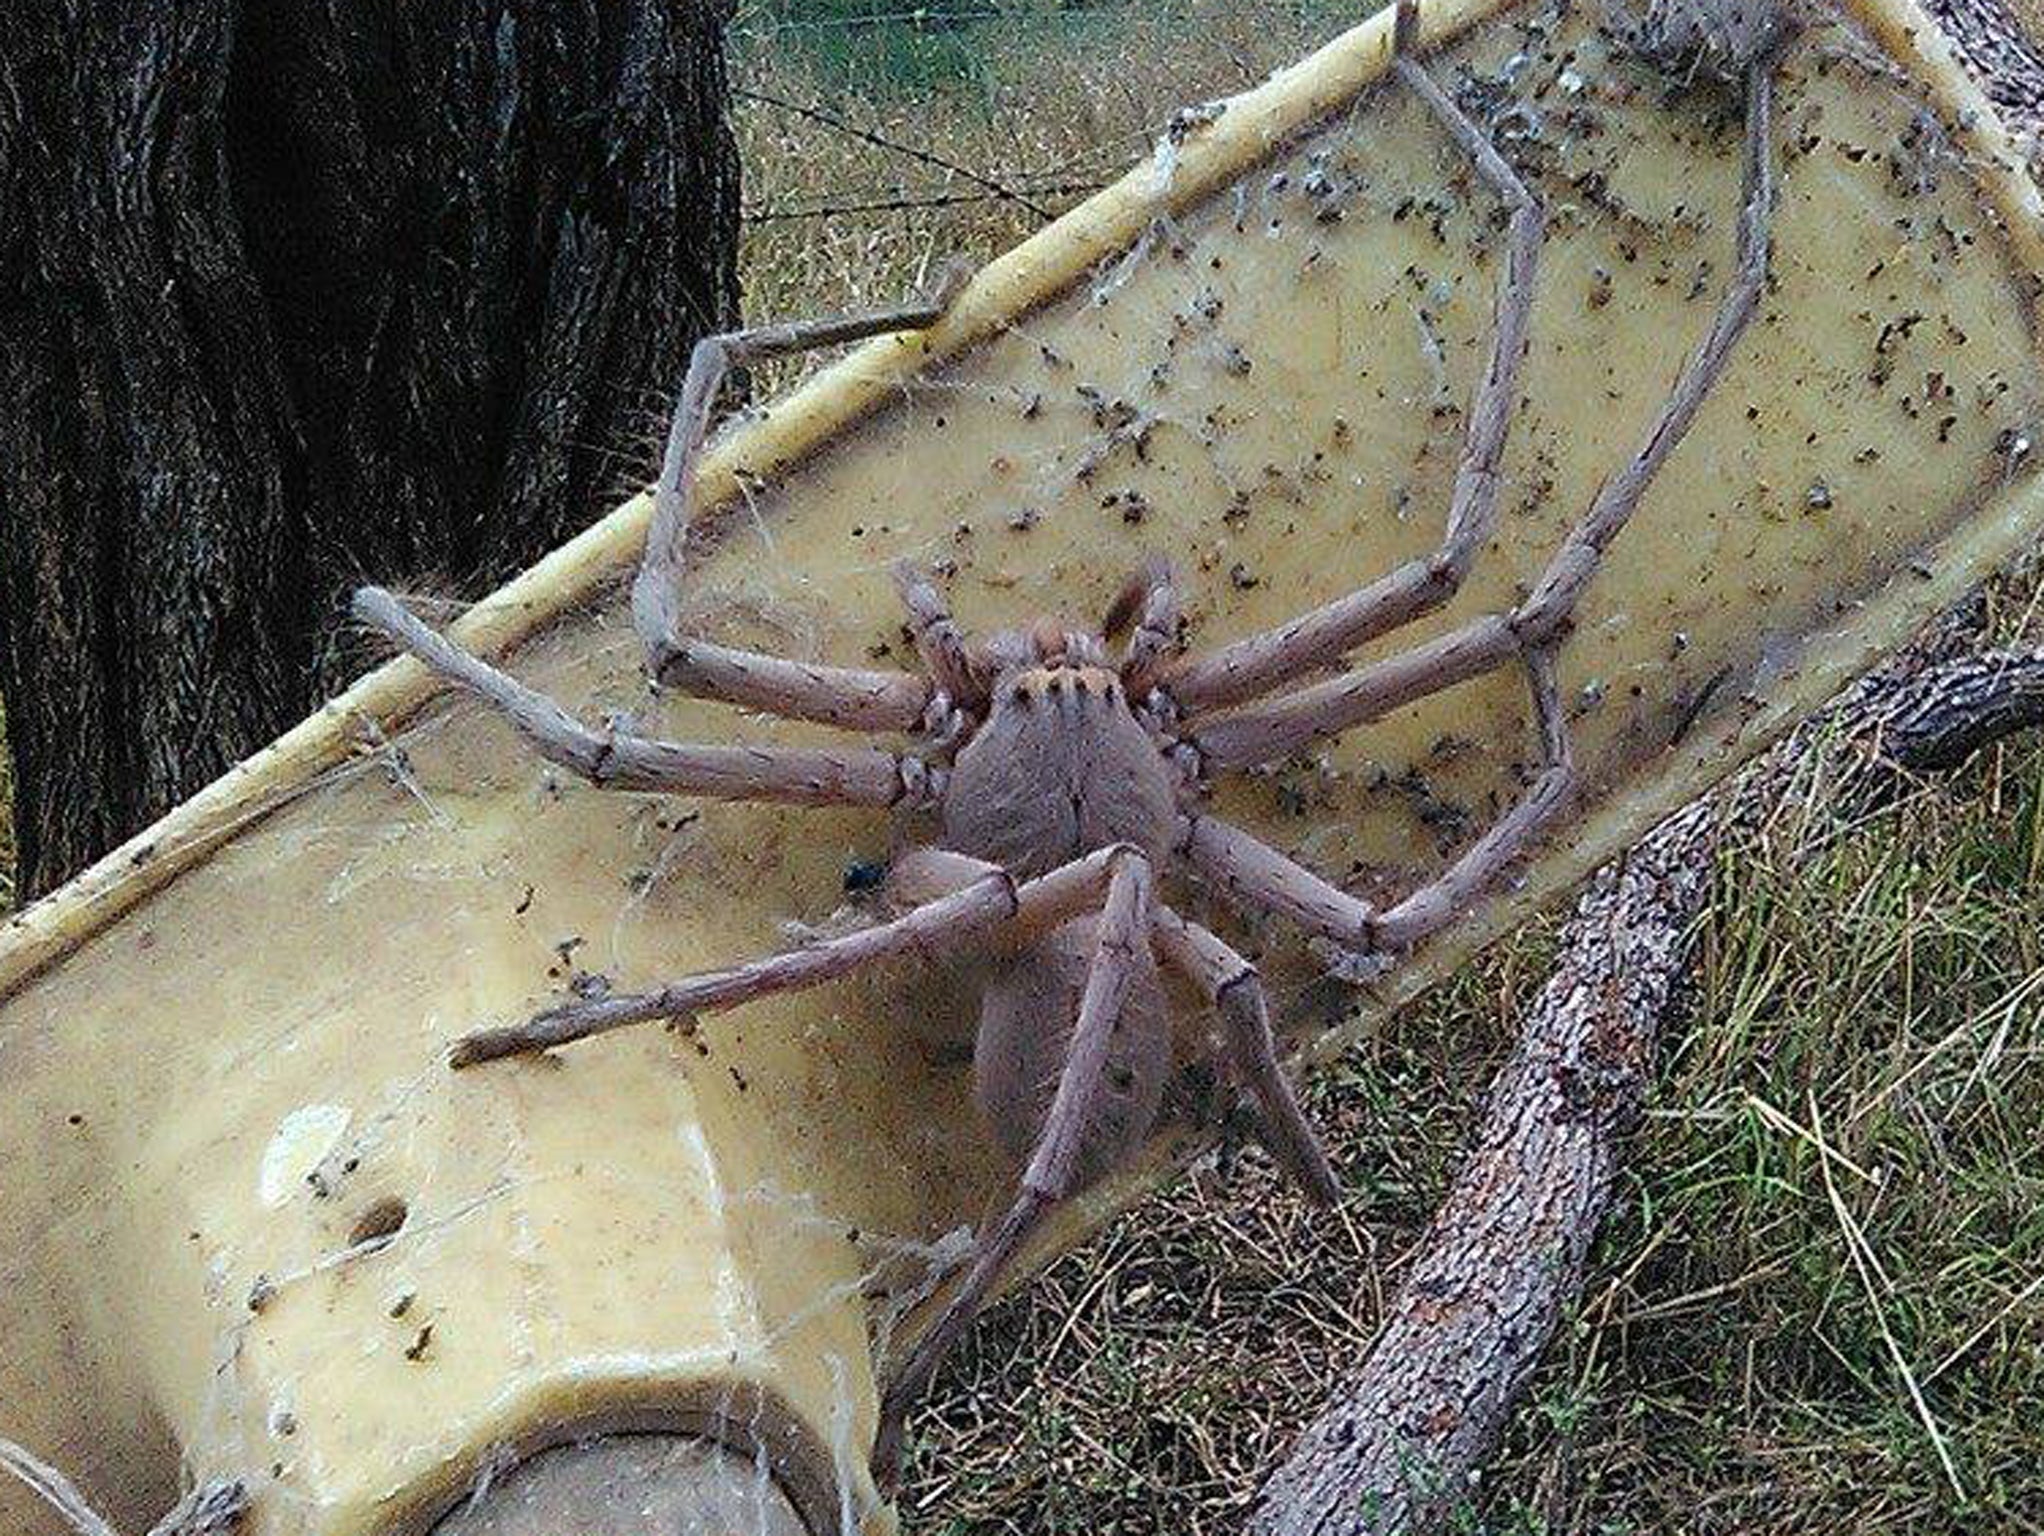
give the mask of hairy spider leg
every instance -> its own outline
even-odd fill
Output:
[[[1019,886],[1000,866],[942,850],[931,850],[950,863],[941,892],[887,921],[736,967],[685,977],[651,991],[563,1003],[520,1024],[471,1033],[456,1042],[449,1059],[458,1067],[560,1046],[631,1025],[724,1010],[764,996],[821,985],[868,964],[904,955],[938,953],[966,941],[989,942],[1000,936],[1021,939],[1098,906],[1118,862],[1137,851],[1119,843],[1087,854]]]
[[[1224,1057],[1237,1086],[1249,1095],[1257,1115],[1257,1135],[1279,1167],[1316,1203],[1331,1204],[1338,1196],[1337,1184],[1319,1142],[1278,1063],[1266,996],[1256,967],[1220,938],[1160,901],[1153,903],[1151,943],[1158,960],[1192,985],[1218,1014]],[[906,906],[960,890],[992,866],[963,854],[925,846],[905,853],[888,872],[889,899]],[[1010,955],[1072,915],[1069,902],[1034,904],[1026,886],[1024,910],[983,942],[986,949]],[[1118,854],[1109,848],[1047,877],[1093,887]]]
[[[351,605],[357,618],[500,712],[541,756],[603,788],[692,794],[715,799],[825,806],[883,807],[927,804],[935,791],[932,769],[913,756],[863,748],[819,749],[756,745],[718,746],[673,742],[585,725],[552,700],[462,648],[412,615],[387,590],[367,586],[356,591]]]
[[[906,673],[814,666],[683,637],[681,608],[689,522],[698,465],[721,384],[733,367],[874,336],[929,327],[941,316],[969,274],[962,264],[950,263],[942,271],[929,297],[906,305],[855,315],[779,323],[702,338],[694,347],[670,425],[644,551],[631,591],[634,624],[645,648],[647,670],[657,683],[697,696],[860,730],[904,730],[918,724],[929,701],[929,683]]]
[[[1127,997],[1138,948],[1148,940],[1153,879],[1147,858],[1127,847],[1115,856],[1078,1017],[1048,1114],[1013,1203],[1001,1220],[980,1235],[967,1273],[941,1315],[917,1343],[882,1395],[871,1466],[877,1482],[890,1489],[897,1479],[906,1410],[923,1392],[937,1367],[984,1304],[1000,1274],[1049,1209],[1073,1193],[1086,1130],[1100,1092],[1114,1029]]]
[[[1265,990],[1255,967],[1217,935],[1159,903],[1153,919],[1152,945],[1165,964],[1194,984],[1218,1012],[1225,1058],[1240,1087],[1248,1094],[1257,1111],[1259,1138],[1282,1170],[1316,1203],[1329,1207],[1339,1199],[1339,1185],[1318,1138],[1299,1105],[1290,1082],[1279,1065]]]
[[[1525,661],[1542,759],[1541,768],[1525,795],[1444,872],[1385,911],[1340,889],[1231,822],[1206,814],[1184,817],[1179,827],[1179,852],[1231,905],[1275,912],[1357,954],[1409,948],[1443,927],[1501,877],[1533,838],[1566,806],[1575,786],[1575,775],[1554,666],[1554,643],[1549,641],[1528,652]]]
[[[1519,369],[1526,350],[1544,230],[1544,213],[1532,192],[1484,134],[1408,52],[1416,40],[1416,7],[1406,0],[1399,11],[1394,66],[1401,80],[1418,95],[1510,212],[1506,261],[1496,293],[1491,346],[1484,374],[1473,394],[1442,542],[1433,553],[1400,566],[1356,591],[1279,625],[1162,669],[1158,683],[1183,719],[1258,697],[1304,674],[1337,664],[1353,649],[1443,606],[1460,590],[1493,524],[1500,486],[1499,465],[1515,407]]]
[[[1688,360],[1632,460],[1603,484],[1584,517],[1570,530],[1524,603],[1510,614],[1488,614],[1406,652],[1273,701],[1192,723],[1186,735],[1210,770],[1252,767],[1283,758],[1316,738],[1327,738],[1491,669],[1564,631],[1605,550],[1625,526],[1724,370],[1730,353],[1755,314],[1767,275],[1774,182],[1771,144],[1773,85],[1770,57],[1748,67],[1743,203],[1739,214],[1736,270],[1705,337]]]
[[[1181,850],[1236,900],[1280,912],[1318,933],[1358,949],[1411,946],[1447,924],[1457,909],[1496,880],[1568,799],[1574,776],[1553,673],[1553,657],[1604,552],[1626,524],[1725,368],[1730,352],[1753,318],[1766,280],[1775,189],[1772,149],[1773,57],[1770,51],[1745,69],[1746,118],[1736,271],[1704,339],[1692,354],[1639,449],[1625,467],[1603,485],[1586,515],[1570,532],[1523,604],[1510,615],[1489,615],[1396,657],[1302,691],[1288,699],[1196,723],[1188,738],[1207,770],[1249,767],[1282,757],[1317,737],[1328,737],[1520,657],[1527,667],[1543,744],[1544,768],[1525,797],[1443,875],[1382,914],[1240,830],[1203,815],[1181,829]]]

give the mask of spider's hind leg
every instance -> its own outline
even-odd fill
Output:
[[[1255,1107],[1259,1137],[1284,1173],[1316,1204],[1329,1207],[1339,1200],[1339,1185],[1318,1136],[1301,1109],[1278,1060],[1265,992],[1255,967],[1218,936],[1167,908],[1158,908],[1152,939],[1161,958],[1195,984],[1215,1007],[1221,1019],[1223,1047],[1231,1073]]]
[[[968,1271],[943,1311],[917,1343],[883,1392],[872,1459],[873,1477],[885,1489],[897,1481],[906,1411],[923,1393],[939,1365],[990,1296],[1001,1274],[1050,1209],[1076,1191],[1085,1170],[1089,1129],[1095,1124],[1109,1073],[1115,1040],[1151,929],[1152,880],[1149,862],[1133,848],[1107,849],[1112,871],[1099,919],[1086,982],[1053,1097],[1016,1196],[1003,1217],[980,1234]]]
[[[1541,645],[1528,652],[1525,661],[1542,755],[1542,766],[1523,796],[1440,876],[1412,892],[1373,920],[1373,939],[1387,950],[1406,950],[1445,927],[1491,887],[1567,806],[1577,784],[1556,675],[1553,645]]]

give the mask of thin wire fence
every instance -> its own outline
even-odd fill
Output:
[[[1143,153],[1176,106],[1243,88],[1360,19],[1367,9],[1323,0],[1290,0],[1245,7],[1209,0],[1099,0],[1090,3],[951,3],[924,9],[876,0],[764,0],[741,9],[730,30],[732,70],[747,175],[746,220],[754,226],[942,214],[944,221],[974,220],[994,204],[1041,222],[1112,179]]]

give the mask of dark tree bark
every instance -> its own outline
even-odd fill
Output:
[[[363,576],[482,590],[588,522],[654,468],[659,404],[677,385],[693,340],[736,312],[737,157],[723,117],[725,0],[27,0],[0,28],[0,676],[14,765],[20,888],[45,890],[296,721],[342,676],[336,596]]]

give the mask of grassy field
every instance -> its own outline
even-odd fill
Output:
[[[1693,998],[1664,1050],[1660,1084],[1583,1304],[1550,1354],[1466,1529],[1500,1532],[2044,1532],[2044,747],[2019,744],[1848,826],[1833,819],[1820,768],[1799,805],[1723,856]],[[1199,1171],[990,1315],[950,1368],[921,1426],[908,1502],[913,1528],[930,1533],[1206,1533],[1234,1529],[1260,1478],[1365,1342],[1470,1128],[1480,1093],[1542,977],[1552,928],[1534,928],[1360,1047],[1312,1091],[1351,1196],[1332,1218],[1309,1213],[1254,1159]],[[1173,107],[1251,82],[1329,31],[1326,8],[1235,8],[1211,0],[1195,18],[1043,18],[888,55],[886,92],[845,91],[873,61],[849,47],[798,46],[763,13],[744,17],[735,81],[750,92],[823,110],[848,128],[751,98],[739,110],[750,212],[743,254],[749,314],[814,313],[895,299],[946,254],[992,255],[1041,220],[971,177],[1034,189],[1038,205],[1057,210],[1138,155]],[[1818,1129],[1838,1154],[1839,1194],[1877,1261],[1863,1278],[1852,1264],[1811,1143]],[[2011,588],[1994,601],[1996,639],[2044,639],[2037,592]],[[1909,1361],[1966,1500],[1959,1500],[1892,1361]],[[963,171],[917,161],[874,137],[937,153]],[[1081,25],[1101,50],[1060,46]],[[846,204],[927,203],[845,212]]]
[[[2044,834],[2044,749],[2019,745],[1851,826],[1832,820],[1820,776],[1796,809],[1723,857],[1694,997],[1664,1051],[1660,1086],[1582,1306],[1552,1351],[1466,1529],[1531,1533],[2044,1531]],[[1524,934],[1387,1030],[1316,1085],[1311,1110],[1331,1133],[1351,1197],[1334,1219],[1312,1215],[1255,1161],[1199,1171],[992,1315],[956,1360],[922,1426],[908,1505],[915,1529],[932,1532],[1219,1532],[1236,1528],[1260,1478],[1368,1338],[1543,971],[1552,929]],[[1340,24],[1329,7],[1231,7],[1192,0],[1173,9],[983,26],[968,38],[824,40],[748,16],[733,78],[762,97],[827,110],[837,125],[753,98],[739,112],[750,214],[743,252],[748,314],[819,313],[894,300],[947,254],[992,255],[1038,225],[1039,216],[970,179],[998,180],[1053,210],[1117,171],[1142,153],[1173,108],[1257,81]],[[1865,1284],[1851,1263],[1810,1139],[1818,1130],[1842,1158],[1840,1196],[1878,1261]],[[1889,1339],[1915,1372],[1966,1499],[1959,1501],[1893,1363]],[[1996,599],[1996,638],[2038,640],[2035,593],[2012,589]],[[937,153],[960,169],[935,168],[873,138]],[[968,200],[860,211],[858,204],[942,199]]]

